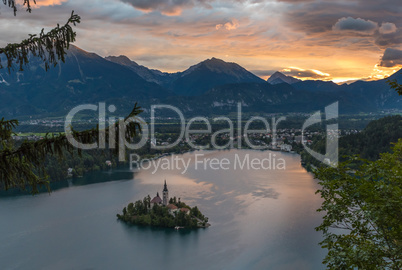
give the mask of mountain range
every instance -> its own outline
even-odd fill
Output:
[[[149,69],[130,60],[125,56],[120,56],[116,57],[110,56],[105,58],[110,61],[127,67],[147,81],[154,82],[171,91],[178,95],[189,96],[197,96],[203,94],[210,89],[216,86],[233,83],[239,83],[250,82],[263,83],[263,80],[235,63],[229,63],[219,59],[215,58],[208,59],[200,63],[193,66],[182,72],[172,73],[166,73],[156,70]]]
[[[5,70],[0,70],[0,116],[7,118],[30,116],[41,117],[63,115],[75,106],[83,104],[105,102],[116,105],[122,114],[128,113],[136,101],[145,109],[154,104],[168,104],[176,106],[188,115],[220,115],[234,112],[238,102],[242,102],[244,111],[257,113],[288,112],[310,112],[323,109],[332,102],[339,101],[340,113],[349,114],[365,112],[375,112],[402,108],[402,99],[395,91],[391,90],[385,79],[371,82],[358,81],[349,85],[338,85],[332,82],[322,81],[304,81],[276,72],[266,81],[256,76],[239,65],[214,58],[208,59],[191,67],[184,71],[175,73],[167,73],[142,66],[124,56],[111,56],[104,58],[96,54],[87,52],[75,46],[71,46],[66,56],[66,61],[46,72],[43,65],[36,58],[30,57],[30,63],[23,72],[17,71],[9,73]],[[402,69],[389,77],[402,83]]]

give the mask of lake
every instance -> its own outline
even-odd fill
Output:
[[[190,165],[184,173],[183,168],[160,168],[153,174],[153,163],[148,164],[150,168],[133,172],[128,169],[118,169],[108,172],[95,172],[78,179],[67,181],[64,188],[35,196],[26,195],[0,198],[0,269],[173,269],[236,269],[286,270],[323,269],[321,262],[326,252],[317,245],[323,237],[313,229],[320,224],[322,214],[316,212],[322,200],[315,192],[319,187],[317,181],[301,167],[299,155],[277,152],[245,150],[199,151],[178,156],[182,160]],[[176,196],[191,206],[197,205],[204,215],[208,216],[212,226],[206,229],[188,230],[161,229],[130,226],[118,221],[115,216],[129,203],[149,195],[162,194],[163,184],[166,178],[170,197]],[[239,159],[249,158],[262,160],[270,156],[285,162],[286,168],[238,168],[230,167]],[[232,164],[225,168],[215,169],[197,162],[194,155],[199,155],[206,159],[227,159]]]

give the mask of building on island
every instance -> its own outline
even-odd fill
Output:
[[[158,191],[156,197],[153,198],[150,203],[151,203],[151,207],[155,205],[160,205],[162,204],[162,200],[159,195],[159,193]]]
[[[167,207],[169,209],[169,213],[172,214],[178,211],[179,210],[177,206],[173,204],[168,204]]]
[[[166,182],[166,178],[165,180],[163,192],[163,205],[166,206],[168,205],[169,199],[168,191]]]
[[[183,212],[188,215],[190,214],[190,209],[186,208],[181,208],[180,211]]]
[[[186,208],[180,208],[174,204],[170,203],[169,202],[169,195],[166,181],[165,179],[162,199],[159,195],[159,192],[157,192],[157,194],[150,202],[152,208],[154,205],[163,206],[167,207],[170,214],[174,215],[176,213],[180,211],[181,212],[183,212],[188,215],[190,214],[190,209]],[[180,197],[179,199],[179,205],[180,203]]]
[[[151,207],[156,204],[159,205],[167,206],[169,203],[169,198],[167,185],[166,180],[165,180],[163,192],[163,199],[160,198],[159,193],[158,191],[157,194],[153,199],[152,199],[150,203],[151,203]]]

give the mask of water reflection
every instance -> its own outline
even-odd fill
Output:
[[[194,161],[185,174],[178,170],[159,170],[153,175],[149,169],[133,173],[125,169],[106,173],[98,172],[66,183],[66,188],[60,189],[51,194],[0,198],[0,260],[2,269],[147,269],[155,268],[174,269],[322,269],[321,262],[324,255],[318,244],[322,236],[313,230],[320,222],[320,215],[315,212],[322,200],[315,193],[317,182],[301,168],[298,155],[275,154],[286,160],[286,170],[212,170],[196,169]],[[209,217],[212,228],[198,230],[176,230],[129,226],[116,220],[115,216],[128,203],[162,191],[164,178],[168,183],[169,195],[179,197],[189,205],[198,205],[201,211]],[[267,152],[232,150],[230,151],[196,152],[183,155],[183,159],[194,159],[194,153],[203,154],[209,158],[225,158],[233,161],[238,154],[241,158],[248,154],[254,158],[266,158]]]

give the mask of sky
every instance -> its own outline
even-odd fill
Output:
[[[332,80],[336,82],[350,81],[358,79],[373,80],[383,78],[402,68],[402,4],[401,0],[243,0],[80,0],[36,0],[37,3],[30,14],[20,7],[16,17],[8,6],[0,5],[0,48],[11,42],[18,42],[33,33],[39,33],[42,28],[49,30],[59,23],[64,25],[73,9],[82,18],[82,22],[75,27],[77,38],[75,45],[87,51],[96,53],[102,56],[116,55],[125,55],[138,64],[168,72],[181,71],[208,58],[216,57],[228,62],[235,62],[257,75],[265,79],[276,71],[302,79]]]

